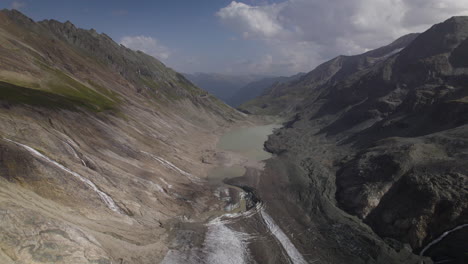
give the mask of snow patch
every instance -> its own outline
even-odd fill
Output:
[[[188,246],[184,246],[181,250],[169,250],[162,262],[162,264],[243,264],[250,263],[250,254],[248,248],[248,241],[252,237],[245,233],[238,232],[226,226],[229,221],[222,221],[221,217],[212,220],[206,224],[207,230],[202,248],[196,248]]]
[[[241,264],[249,262],[248,241],[251,237],[244,233],[238,232],[227,227],[219,217],[207,223],[208,231],[205,240],[204,246],[207,258],[205,263],[216,264]]]

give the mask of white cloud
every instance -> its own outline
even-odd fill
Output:
[[[157,39],[147,36],[125,36],[120,40],[120,44],[121,44],[131,49],[135,50],[139,50],[157,58],[162,60],[166,60],[170,57],[171,53],[170,49],[159,43]]]
[[[27,5],[23,2],[19,1],[17,1],[16,0],[12,2],[11,5],[11,9],[14,9],[19,10]]]
[[[217,12],[217,16],[226,24],[242,35],[244,39],[254,39],[261,40],[268,50],[266,54],[272,57],[270,61],[274,64],[282,65],[284,72],[309,71],[320,62],[341,54],[355,54],[387,44],[393,40],[407,33],[424,31],[432,25],[443,21],[454,15],[468,15],[468,0],[335,0],[331,1],[315,0],[284,0],[282,3],[251,5],[234,1]],[[259,65],[264,65],[265,54],[258,57]]]
[[[311,43],[306,42],[290,43],[286,47],[283,42],[277,42],[275,43],[270,43],[271,46],[268,51],[272,51],[258,56],[257,58],[253,58],[240,60],[233,66],[231,71],[243,74],[249,74],[254,73],[267,75],[272,74],[277,75],[292,74],[304,71],[304,67],[310,72],[312,65],[320,61],[320,57],[316,52],[316,50]]]
[[[274,4],[260,7],[250,6],[246,4],[234,1],[230,5],[218,11],[217,14],[222,20],[236,28],[244,28],[243,32],[244,38],[247,38],[250,34],[259,35],[266,37],[273,37],[284,30],[283,29],[276,19],[277,13],[281,10],[280,6]]]

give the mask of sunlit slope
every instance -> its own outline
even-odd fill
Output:
[[[18,12],[5,10],[0,13],[0,22],[2,26],[0,30],[0,55],[2,59],[0,63],[0,80],[23,88],[34,89],[66,97],[80,102],[96,112],[116,108],[128,97],[150,98],[160,103],[166,103],[176,100],[188,98],[194,102],[221,111],[228,111],[224,105],[202,90],[194,86],[181,75],[165,66],[158,60],[141,52],[131,50],[114,42],[111,38],[104,34],[99,34],[93,30],[78,29],[71,22],[61,23],[52,19],[36,23]],[[10,102],[21,102],[21,98],[6,97]]]
[[[69,22],[46,21],[35,22],[16,11],[2,10],[0,14],[0,229],[0,263],[158,263],[168,251],[167,241],[172,223],[182,215],[199,215],[212,205],[210,189],[203,185],[201,179],[210,166],[201,162],[204,150],[213,148],[218,133],[232,122],[244,118],[241,114],[192,84],[181,75],[165,66],[153,57],[121,46],[104,34],[76,28]]]

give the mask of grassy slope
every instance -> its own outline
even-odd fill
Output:
[[[191,83],[181,75],[166,66],[154,58],[142,52],[130,50],[116,43],[104,34],[98,34],[94,31],[75,28],[71,23],[62,23],[55,21],[34,22],[20,13],[12,11],[0,11],[0,81],[23,89],[35,89],[48,92],[42,94],[42,98],[51,94],[51,101],[58,100],[52,95],[58,95],[74,103],[74,107],[85,107],[89,110],[96,111],[115,110],[130,97],[138,96],[140,100],[147,100],[170,105],[177,100],[188,99],[199,106],[213,110],[219,114],[235,114],[230,108]],[[10,92],[5,90],[3,98],[8,98],[9,102],[19,102],[28,104],[32,101],[22,96],[12,98]]]

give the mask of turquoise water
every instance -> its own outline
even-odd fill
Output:
[[[268,139],[268,135],[272,134],[273,130],[280,126],[272,123],[271,125],[255,126],[251,127],[234,129],[223,135],[217,145],[218,149],[231,151],[239,153],[250,159],[259,161],[267,159],[271,157],[271,154],[265,151],[263,146],[265,141]]]
[[[217,148],[220,150],[225,150],[238,153],[251,160],[259,161],[269,159],[272,155],[265,151],[263,146],[265,141],[268,139],[268,135],[272,134],[274,129],[280,127],[279,125],[273,124],[271,125],[255,126],[251,127],[234,129],[228,132],[221,137],[218,143]],[[211,170],[208,175],[208,179],[214,181],[221,181],[225,179],[239,177],[245,173],[245,168],[239,165],[229,166],[220,166]]]

